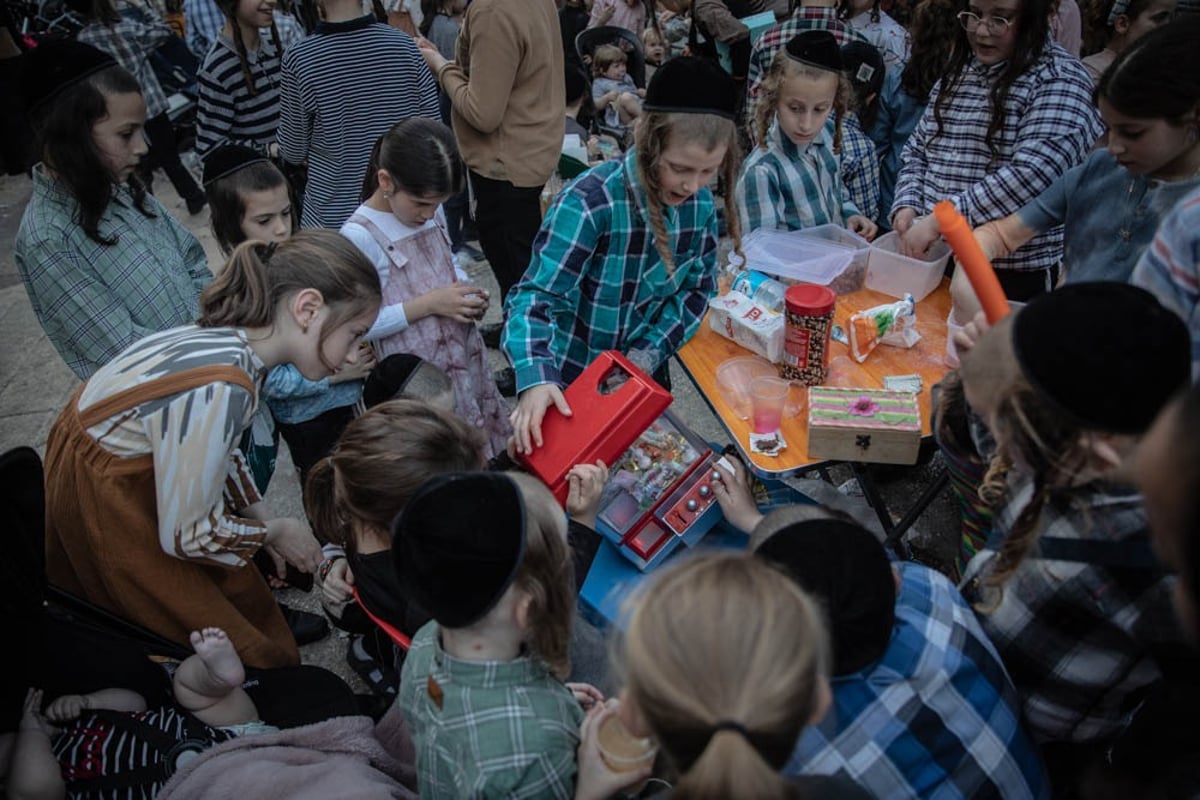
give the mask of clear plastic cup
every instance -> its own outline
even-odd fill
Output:
[[[750,390],[752,405],[752,426],[755,433],[768,434],[780,430],[790,386],[790,382],[774,377],[759,377],[753,379],[750,385]]]
[[[597,741],[601,756],[607,766],[615,772],[633,772],[652,765],[658,749],[652,738],[634,736],[621,721],[618,714],[612,713],[601,722],[597,732]]]

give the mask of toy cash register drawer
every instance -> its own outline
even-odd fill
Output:
[[[597,530],[615,545],[620,553],[644,571],[655,567],[681,544],[690,547],[700,540],[722,516],[710,483],[715,456],[700,437],[688,429],[669,411],[656,420],[610,468],[610,478],[602,496],[597,521]]]

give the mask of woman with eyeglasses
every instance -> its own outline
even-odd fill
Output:
[[[904,252],[911,255],[923,254],[939,235],[931,213],[935,203],[948,198],[974,227],[1015,212],[1050,186],[1061,174],[1082,161],[1104,130],[1092,101],[1092,82],[1082,64],[1049,38],[1050,0],[964,0],[958,16],[960,27],[943,77],[932,89],[929,105],[905,147],[891,214],[893,228],[901,234]],[[1053,287],[1063,248],[1062,228],[1053,228],[994,264],[1009,299],[1024,301]]]

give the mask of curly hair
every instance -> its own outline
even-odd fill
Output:
[[[926,103],[934,86],[947,71],[947,66],[959,45],[959,24],[955,15],[958,10],[958,0],[923,0],[915,8],[909,29],[910,57],[901,74],[900,83],[905,93],[922,103]]]
[[[818,78],[830,75],[836,76],[837,84],[832,109],[835,116],[835,128],[833,148],[835,154],[841,152],[842,132],[842,121],[851,106],[852,88],[849,79],[841,72],[833,72],[799,62],[789,56],[782,48],[775,56],[761,86],[753,116],[755,141],[759,147],[767,148],[768,134],[771,123],[775,119],[784,83],[791,78],[797,77]]]

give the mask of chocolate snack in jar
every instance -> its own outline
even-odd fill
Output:
[[[786,329],[783,355],[779,368],[780,377],[812,386],[823,384],[827,376],[829,361],[829,345],[837,296],[835,292],[827,287],[813,284],[799,283],[788,288],[785,293],[785,307]]]

